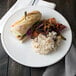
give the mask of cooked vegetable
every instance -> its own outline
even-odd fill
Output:
[[[50,18],[48,19],[49,23],[54,24],[58,23],[57,22],[55,18]]]
[[[39,35],[40,34],[36,31],[34,31],[31,36],[32,40],[33,39]]]
[[[62,30],[63,30],[67,27],[62,24],[57,22],[55,18],[48,18],[50,19],[43,20],[36,23],[30,28],[26,34],[31,36],[31,38],[33,38],[37,37],[40,33],[46,36],[48,33],[53,31],[57,32],[57,34],[59,37],[60,35],[62,39],[65,40],[67,39],[65,38],[61,35]]]

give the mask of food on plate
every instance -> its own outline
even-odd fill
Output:
[[[48,19],[47,19],[40,21],[34,25],[33,25],[29,31],[32,32],[30,34],[32,39],[33,39],[39,35],[41,33],[46,36],[48,33],[53,31],[57,32],[57,34],[62,36],[63,39],[65,40],[65,39],[61,34],[61,32],[67,27],[62,24],[57,22],[55,18],[50,18]]]
[[[67,39],[63,36],[62,35],[62,31],[67,27],[62,24],[57,22],[55,18],[48,18],[50,19],[46,19],[39,22],[32,27],[31,28],[29,31],[31,31],[30,35],[32,39],[32,45],[36,52],[40,54],[45,54],[43,55],[48,54],[53,51],[56,50],[56,49],[60,44],[62,40],[66,40]]]
[[[34,39],[32,41],[33,47],[37,53],[42,54],[47,54],[56,49],[57,47],[60,43],[62,39],[61,36],[57,36],[57,33],[53,31],[51,32],[50,32],[46,35],[48,36],[44,36],[44,35],[40,33],[39,36],[38,36]]]
[[[23,16],[20,20],[16,22],[11,26],[11,30],[12,32],[16,37],[16,38],[22,42],[28,37],[30,37],[32,40],[32,45],[36,52],[40,54],[45,54],[43,55],[48,54],[53,51],[56,50],[56,49],[60,44],[62,41],[62,40],[66,40],[66,39],[62,34],[63,30],[67,27],[66,26],[58,22],[57,21],[55,18],[52,18],[41,20],[41,16],[42,16],[40,12],[38,11],[33,11],[29,13],[25,12],[25,16]]]
[[[11,30],[13,34],[14,34],[16,38],[22,42],[27,38],[26,34],[29,28],[33,26],[31,25],[33,25],[41,19],[41,13],[38,11],[33,11],[29,13],[26,13],[25,11],[25,16],[23,16],[20,20],[16,22],[11,26]]]

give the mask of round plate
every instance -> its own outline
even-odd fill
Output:
[[[72,39],[72,33],[69,25],[67,21],[61,14],[56,11],[52,9],[48,8],[43,9],[43,7],[32,6],[30,7],[29,5],[29,7],[21,9],[22,10],[19,10],[12,15],[7,21],[8,22],[6,22],[1,35],[2,44],[3,44],[5,50],[10,57],[19,63],[27,66],[34,67],[44,67],[50,65],[51,65],[57,62],[65,56],[69,49],[71,45]],[[65,25],[66,27],[67,25],[67,29],[68,30],[64,31],[63,35],[66,39],[67,40],[63,41],[56,51],[54,51],[48,55],[40,55],[34,52],[34,48],[33,50],[31,42],[32,41],[31,39],[21,44],[12,34],[10,31],[10,28],[12,24],[23,16],[25,11],[30,12],[34,10],[39,10],[42,14],[42,18],[44,19],[45,17],[45,19],[54,17],[58,20],[57,21]]]

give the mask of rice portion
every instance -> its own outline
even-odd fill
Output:
[[[32,40],[32,45],[36,52],[40,54],[45,54],[43,55],[47,54],[51,53],[50,52],[55,50],[60,43],[61,41],[61,37],[57,36],[57,33],[53,31],[52,32],[48,32],[50,33],[46,35],[48,36],[45,36],[41,34],[37,35],[39,36],[37,37],[36,38]]]

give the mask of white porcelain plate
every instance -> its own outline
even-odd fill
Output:
[[[2,43],[5,50],[10,57],[19,63],[27,66],[34,67],[44,67],[50,65],[51,65],[57,62],[65,56],[69,49],[71,45],[72,39],[72,33],[69,25],[67,21],[61,14],[54,10],[49,8],[40,7],[38,6],[39,7],[35,6],[30,6],[32,7],[28,6],[30,7],[24,8],[16,12],[10,17],[9,18],[5,24],[5,25],[2,32],[1,37]],[[43,15],[42,18],[47,18],[45,19],[54,17],[58,20],[57,21],[67,26],[67,30],[65,31],[64,31],[63,35],[66,39],[66,41],[63,41],[56,51],[53,52],[48,55],[40,55],[34,52],[34,48],[33,50],[31,42],[32,41],[31,39],[27,41],[26,42],[21,44],[12,34],[10,31],[10,27],[12,24],[23,16],[25,11],[30,12],[34,10],[39,10],[42,14]]]

